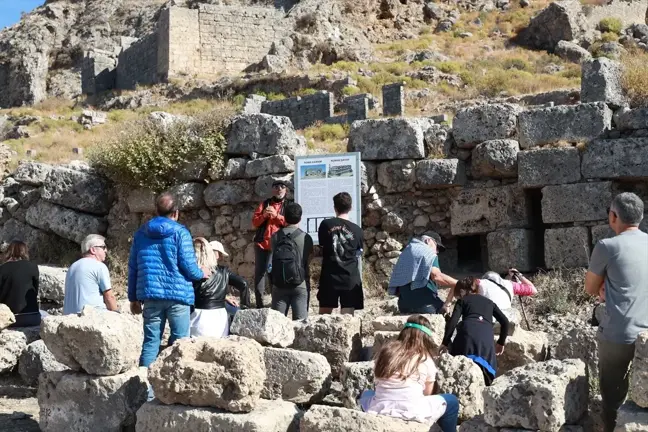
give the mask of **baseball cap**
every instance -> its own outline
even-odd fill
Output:
[[[426,233],[421,237],[424,239],[427,237],[430,238],[435,241],[436,244],[438,248],[441,248],[445,250],[446,248],[443,244],[441,238],[439,234],[433,231]]]
[[[288,187],[288,184],[283,180],[276,180],[272,182],[272,187],[279,185],[283,185],[284,187]]]
[[[220,253],[222,256],[227,257],[230,255],[226,252],[225,252],[223,244],[220,242],[215,240],[209,242],[209,246],[215,251]]]

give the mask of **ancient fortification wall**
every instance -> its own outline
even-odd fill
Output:
[[[158,39],[156,34],[151,34],[134,42],[127,48],[123,49],[118,58],[116,85],[118,89],[133,89],[138,85],[151,85],[159,82],[158,67]]]
[[[315,94],[302,97],[295,97],[277,101],[264,101],[261,106],[261,112],[266,114],[282,116],[286,116],[290,118],[295,128],[300,129],[313,125],[319,121],[323,121],[334,116],[334,95],[326,91],[322,91]]]

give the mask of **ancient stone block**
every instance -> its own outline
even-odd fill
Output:
[[[21,377],[25,383],[31,386],[37,385],[41,373],[63,371],[68,369],[66,366],[58,362],[42,340],[38,340],[28,345],[23,351],[18,360],[18,370]]]
[[[558,430],[564,424],[577,424],[587,411],[588,393],[588,384],[585,365],[582,361],[570,359],[562,361],[556,360],[532,364],[516,369],[497,379],[483,392],[485,419],[490,426],[538,430]]]
[[[344,363],[340,378],[343,388],[343,403],[346,408],[355,409],[359,409],[358,399],[364,390],[370,389],[374,388],[374,361],[367,361],[365,362],[354,362]]]
[[[547,334],[543,332],[538,332],[526,331],[518,327],[514,334],[507,338],[504,352],[497,358],[497,372],[499,376],[515,368],[529,364],[545,360],[548,353],[549,343]]]
[[[319,354],[288,349],[274,348],[264,348],[264,357],[266,369],[266,379],[260,396],[265,399],[280,399],[296,403],[318,403],[326,396],[331,384],[331,368],[325,357]]]
[[[519,106],[511,104],[488,104],[474,107],[465,108],[458,111],[453,120],[453,135],[458,147],[463,148],[472,148],[477,144],[485,141],[503,139],[515,139],[517,136],[517,117],[521,109]]]
[[[586,147],[583,156],[581,170],[584,178],[589,179],[609,178],[640,179],[648,178],[648,138],[631,138],[629,139],[605,140],[597,140],[589,143]]]
[[[396,316],[383,316],[375,318],[372,322],[373,331],[392,332],[399,332],[404,329],[405,324],[410,316],[398,315]],[[429,320],[430,322],[433,333],[432,339],[437,347],[441,346],[445,329],[445,319],[440,314],[424,314],[423,316]]]
[[[404,83],[400,82],[382,86],[383,106],[383,116],[387,117],[390,116],[400,116],[405,115],[405,87]]]
[[[457,159],[429,159],[417,162],[416,167],[416,177],[419,188],[424,189],[435,189],[463,185],[466,181],[465,167],[464,162]]]
[[[598,377],[598,351],[597,336],[598,328],[590,326],[575,327],[559,341],[551,357],[560,360],[569,359],[569,358],[582,360],[587,365],[589,377]]]
[[[39,327],[28,327],[24,328],[16,328],[6,329],[0,332],[0,374],[12,371],[17,364],[20,356],[28,344],[32,343],[39,338]]]
[[[506,316],[509,322],[508,331],[508,336],[514,335],[517,329],[521,328],[522,320],[522,314],[516,309],[513,307],[506,309],[502,309],[503,314]],[[500,335],[501,330],[501,326],[499,322],[495,320],[493,323],[493,330],[495,335]]]
[[[424,140],[428,157],[435,158],[449,158],[453,142],[451,125],[443,124],[435,124],[430,125],[424,133]]]
[[[249,202],[253,200],[253,182],[249,180],[233,180],[229,181],[219,181],[208,185],[204,192],[205,204],[209,207],[215,207],[225,205],[231,205],[243,202]]]
[[[291,156],[302,155],[306,153],[305,141],[298,137],[289,118],[280,116],[274,116],[266,114],[249,114],[235,117],[232,122],[227,138],[227,153],[235,155],[247,155],[251,156],[255,153],[263,155],[286,155]]]
[[[267,157],[251,160],[245,166],[245,176],[249,178],[270,174],[275,174],[293,172],[295,169],[295,163],[288,155],[275,155]]]
[[[76,371],[82,370],[88,373],[96,375],[116,375],[138,366],[143,338],[143,331],[141,323],[134,318],[125,314],[94,309],[87,306],[80,315],[51,316],[47,317],[41,323],[41,335],[47,347],[59,362]]]
[[[300,421],[300,432],[337,432],[360,431],[385,432],[428,432],[431,426],[425,424],[412,421],[410,422],[387,416],[365,413],[359,410],[319,405],[313,405],[306,413]]]
[[[638,337],[635,343],[635,355],[632,364],[630,388],[630,393],[632,401],[639,406],[643,408],[648,408],[648,332],[644,331]]]
[[[488,261],[489,269],[499,273],[506,273],[511,266],[523,272],[535,270],[536,266],[534,253],[535,249],[535,244],[533,231],[522,229],[511,229],[509,230],[501,230],[489,233],[487,237]]]
[[[640,432],[648,430],[648,410],[641,408],[628,399],[618,410],[617,415],[615,432]]]
[[[374,335],[374,343],[372,348],[372,352],[375,353],[379,352],[382,347],[388,342],[393,341],[397,339],[401,331],[375,331]]]
[[[13,174],[14,179],[20,183],[21,183],[33,186],[41,186],[45,181],[47,177],[53,168],[51,165],[47,164],[30,161],[23,161],[17,167]]]
[[[127,205],[131,213],[144,213],[155,214],[155,202],[156,196],[155,192],[149,189],[139,188],[141,189],[135,189],[129,192],[127,199]]]
[[[143,405],[137,413],[136,432],[160,432],[199,431],[204,430],[224,432],[296,432],[298,426],[300,411],[293,403],[279,400],[269,401],[262,399],[251,413],[231,413],[223,410],[211,408],[199,408],[182,405],[166,405],[156,401],[148,402]]]
[[[473,177],[480,178],[484,178],[491,177],[495,178],[516,177],[517,173],[519,145],[517,141],[513,140],[490,140],[482,143],[476,146],[472,153],[472,161],[471,170]]]
[[[629,110],[624,110],[617,115],[615,113],[615,124],[617,129],[622,130],[633,130],[648,129],[648,108],[637,108]]]
[[[615,236],[615,234],[608,224],[603,225],[599,225],[591,227],[591,237],[593,247],[600,240],[613,237]]]
[[[562,40],[557,43],[554,53],[559,57],[570,62],[575,63],[580,63],[584,61],[592,59],[591,53],[576,43],[568,41]],[[599,100],[588,100],[585,102],[593,102]]]
[[[89,213],[104,215],[108,213],[112,204],[114,196],[113,190],[109,181],[103,177],[97,175],[86,171],[81,171],[63,167],[53,167],[44,182],[41,193],[42,198],[46,201],[69,208]]]
[[[440,393],[447,393],[454,394],[459,399],[460,407],[460,411],[459,416],[461,420],[467,420],[476,416],[483,414],[484,404],[482,393],[485,388],[484,377],[482,371],[479,366],[467,357],[461,356],[454,356],[444,353],[435,362],[438,368],[436,380],[438,384]]]
[[[198,183],[184,183],[172,187],[168,190],[175,198],[178,209],[182,211],[199,209],[204,207],[205,202],[203,196],[205,188],[204,184]]]
[[[342,365],[346,362],[359,360],[361,352],[360,319],[346,315],[325,315],[314,317],[303,324],[295,326],[295,337],[293,348],[305,351],[318,353],[324,355],[331,365],[333,377],[338,377],[341,371]]]
[[[566,185],[547,186],[542,189],[542,218],[545,223],[554,223],[602,220],[607,218],[606,208],[612,200],[611,187],[611,182],[600,182],[596,183],[585,183]]]
[[[4,304],[0,304],[0,332],[16,322],[14,315],[8,306]]]
[[[361,152],[363,160],[417,159],[425,158],[424,131],[421,122],[415,119],[395,118],[356,121],[352,124],[349,135],[348,152]]]
[[[582,12],[582,5],[577,1],[561,1],[552,3],[533,18],[527,28],[522,29],[516,38],[516,42],[524,46],[535,49],[542,50],[554,51],[559,41],[571,41],[579,38],[587,27],[587,23]]]
[[[416,166],[416,161],[409,159],[411,160],[399,160],[388,162],[379,163],[377,170],[377,178],[379,183],[385,188],[385,192],[389,193],[400,192],[404,192],[413,190],[416,179],[416,174],[415,170]]]
[[[209,338],[205,337],[179,340],[170,348],[163,351],[149,369],[149,378],[157,399],[166,404],[178,404],[219,408],[234,412],[250,412],[257,406],[266,376],[263,349],[258,343],[250,339],[232,336],[224,339]]]
[[[574,105],[564,105],[547,108],[532,109],[521,112],[518,118],[518,130],[520,147],[526,149],[540,145],[555,143],[560,141],[577,142],[588,141],[596,138],[611,127],[612,112],[603,102]]]
[[[531,188],[540,187],[548,185],[572,183],[579,181],[581,177],[580,170],[580,157],[578,149],[574,147],[562,147],[558,148],[541,148],[528,151],[519,152],[518,157],[518,181],[519,185],[525,188]]]
[[[33,226],[56,234],[66,239],[79,243],[89,234],[105,234],[107,227],[106,221],[102,218],[88,214],[78,212],[41,200],[36,205],[32,206],[27,210],[26,217],[26,221]]]
[[[562,268],[587,267],[589,262],[590,248],[589,233],[587,227],[574,227],[570,228],[563,228],[549,229],[545,231],[544,239],[545,243],[545,266],[548,268]]]
[[[228,180],[233,179],[241,179],[246,177],[246,167],[248,160],[244,158],[230,158],[227,163],[223,176],[223,178]],[[214,180],[218,180],[217,178],[213,178]]]
[[[121,374],[110,376],[97,376],[67,371],[45,373],[39,381],[38,402],[40,408],[39,425],[41,430],[46,432],[68,431],[73,432],[134,430],[137,410],[146,402],[148,387],[145,368],[136,368]]]
[[[285,116],[289,118],[296,129],[302,129],[315,124],[319,121],[324,121],[334,115],[334,95],[326,91],[321,91],[314,94],[294,97],[276,101],[264,101],[261,105],[261,112],[264,113],[277,116]]]
[[[600,57],[582,63],[581,70],[581,103],[598,102],[604,102],[616,107],[624,106],[627,102],[621,83],[622,79],[622,68],[619,62],[604,57]]]
[[[522,189],[512,186],[505,186],[496,188],[478,189],[464,189],[451,204],[451,230],[453,235],[482,234],[505,228],[522,228],[530,225],[530,204]]]
[[[280,347],[287,347],[291,345],[295,337],[292,321],[281,313],[271,309],[266,308],[264,309],[250,309],[242,310],[236,313],[230,329],[231,334],[242,336],[253,339],[262,344]]]

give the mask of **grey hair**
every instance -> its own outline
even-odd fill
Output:
[[[616,196],[613,200],[611,206],[611,210],[613,210],[622,222],[627,225],[637,226],[642,222],[644,211],[644,203],[636,194],[629,192],[625,192]]]
[[[92,247],[100,246],[105,244],[105,237],[97,234],[91,234],[86,236],[81,243],[81,253],[84,254],[88,253]]]

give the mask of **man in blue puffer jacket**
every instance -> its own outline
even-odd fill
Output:
[[[190,308],[194,303],[194,292],[192,282],[206,278],[210,275],[198,266],[195,255],[191,236],[188,230],[177,221],[179,213],[172,194],[164,193],[157,198],[156,203],[157,216],[146,223],[135,233],[129,257],[128,272],[128,295],[133,314],[143,313],[144,331],[144,341],[139,365],[148,367],[157,357],[165,324],[168,319],[171,331],[169,345],[179,338],[189,337]]]

